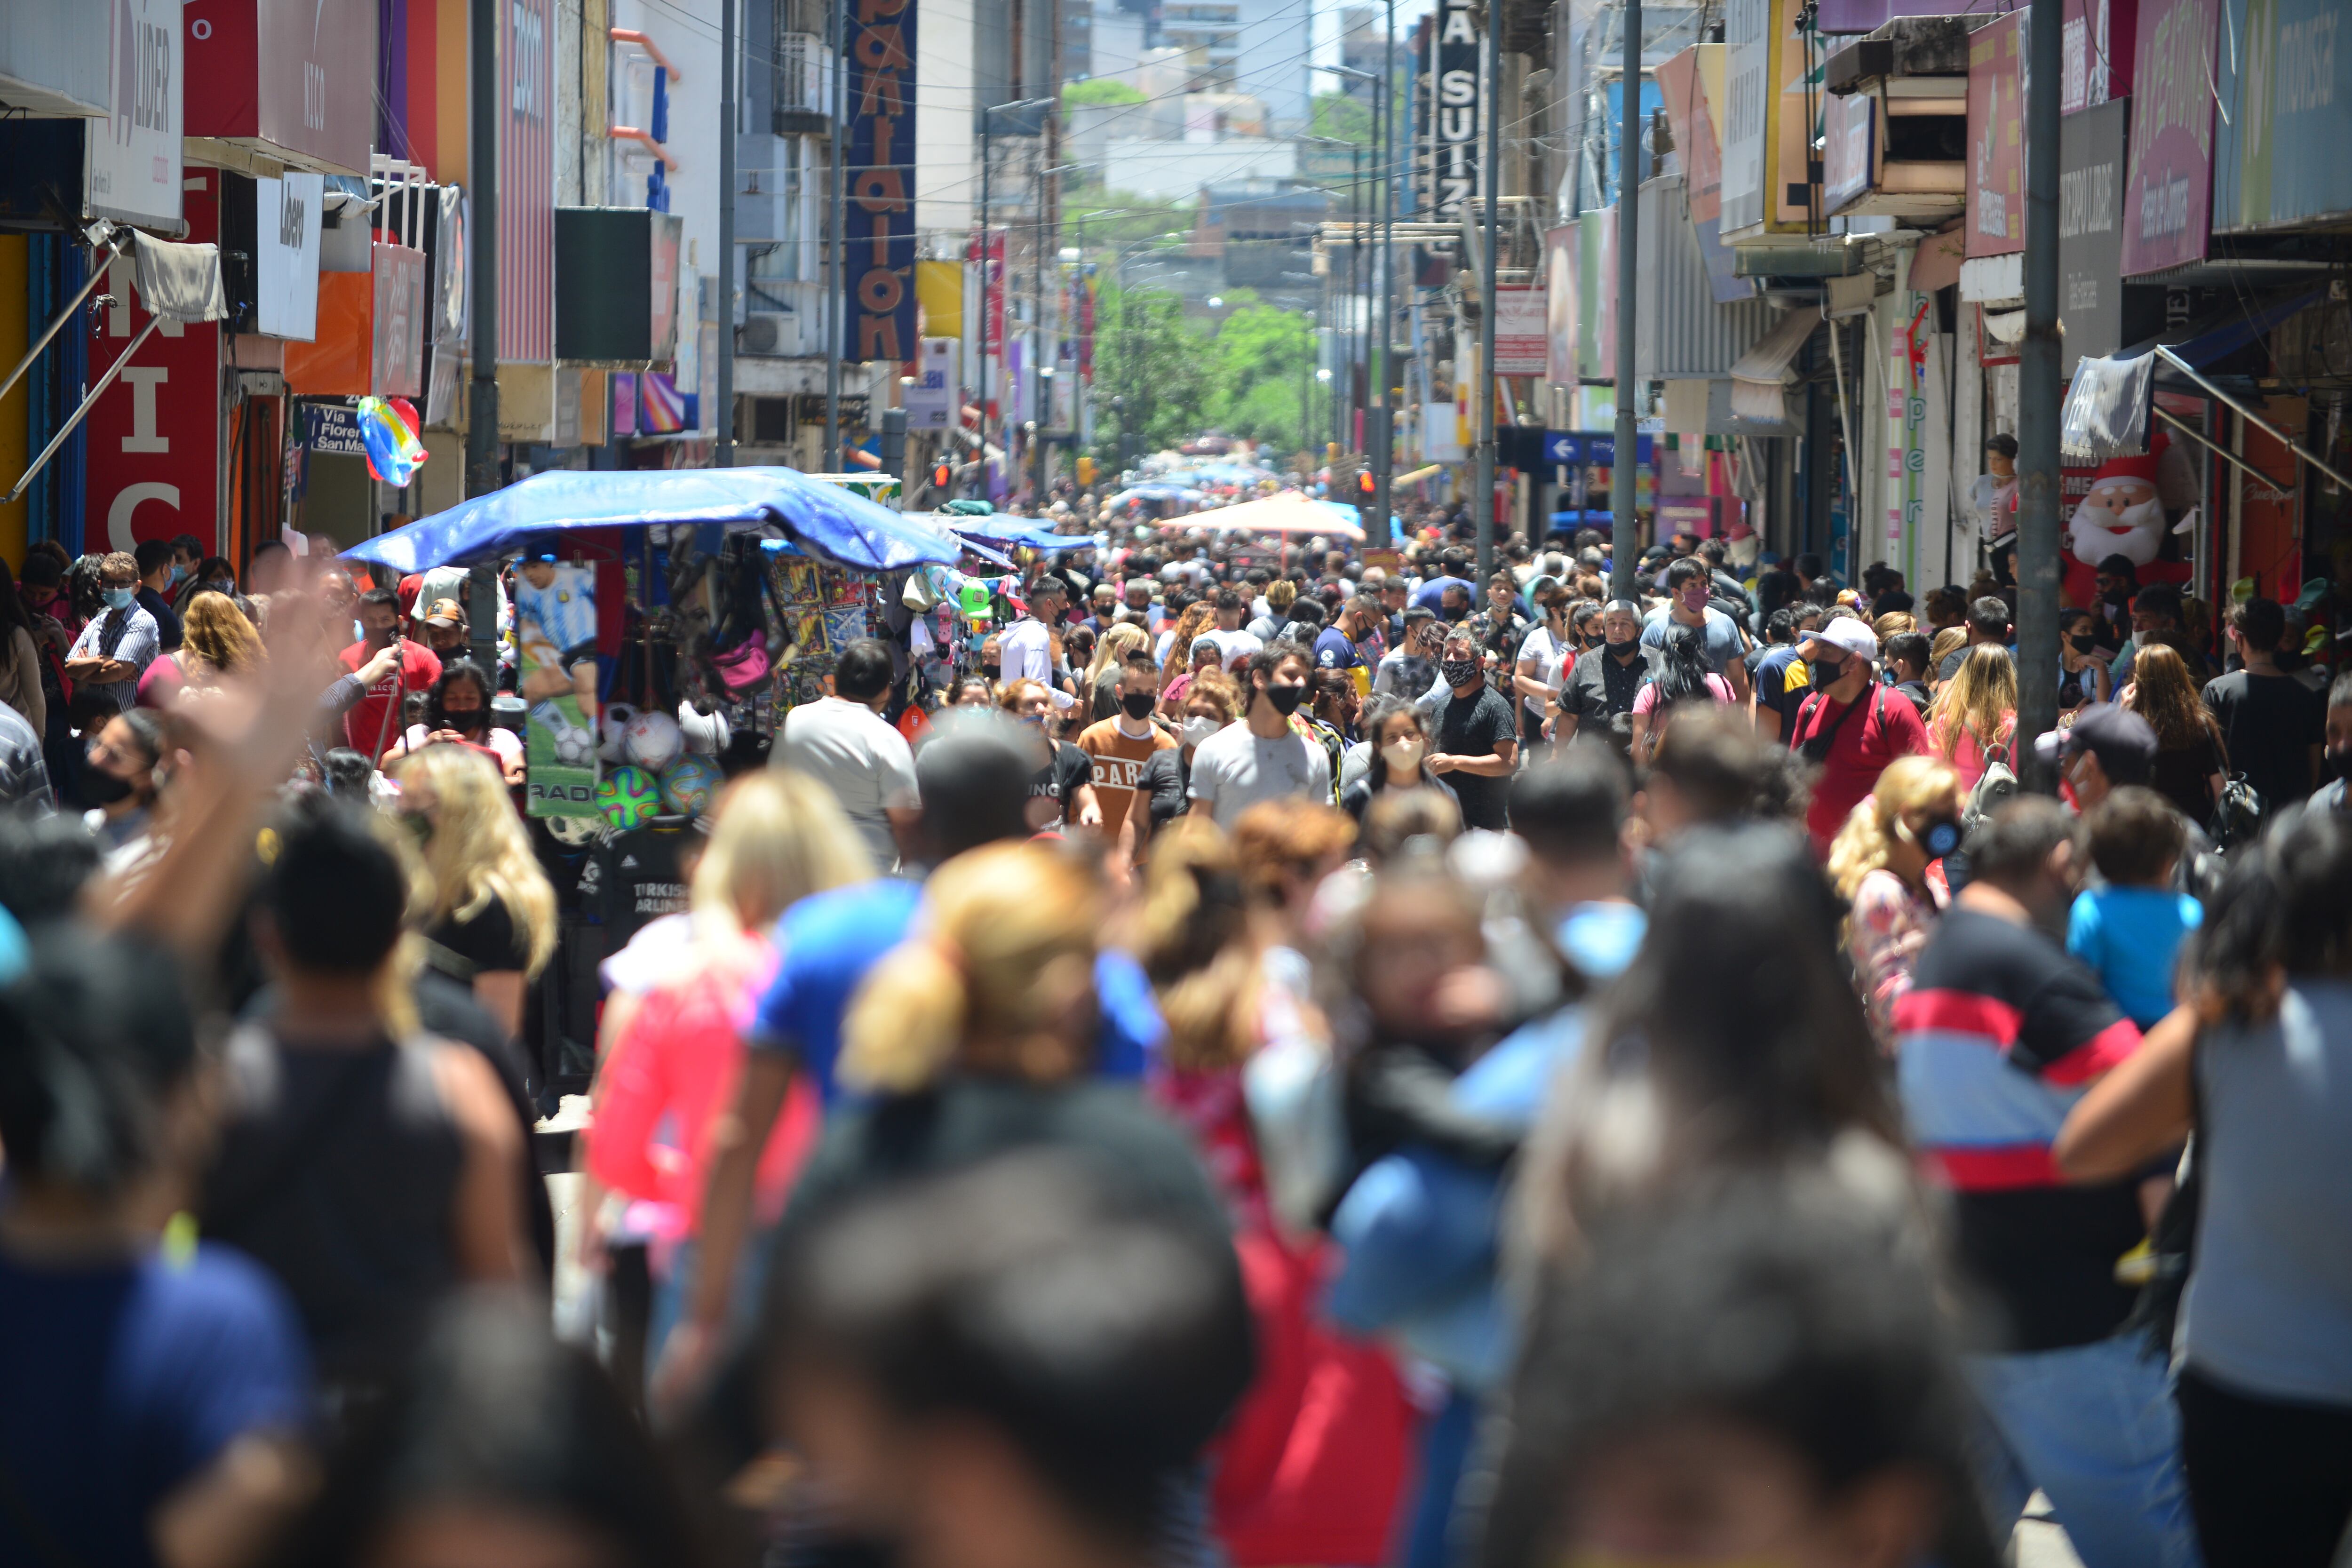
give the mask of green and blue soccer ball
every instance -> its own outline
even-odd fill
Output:
[[[661,811],[662,798],[661,787],[653,775],[637,766],[624,765],[611,769],[596,787],[594,803],[614,828],[624,831],[644,826]]]
[[[717,764],[707,757],[689,754],[680,758],[660,774],[660,790],[663,805],[670,811],[694,816],[706,813],[724,777]]]

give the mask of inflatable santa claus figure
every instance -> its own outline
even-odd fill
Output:
[[[2168,442],[2158,431],[2147,456],[2112,458],[2096,470],[2091,488],[2070,518],[2064,581],[2065,597],[2075,605],[2088,607],[2096,603],[2095,571],[2100,563],[2118,554],[2135,564],[2141,585],[2161,581],[2187,581],[2190,573],[2184,563],[2160,562],[2159,557],[2168,526],[2159,479]]]

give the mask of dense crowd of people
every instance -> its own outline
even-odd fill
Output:
[[[840,648],[826,697],[786,710],[769,746],[731,745],[706,828],[676,850],[684,901],[601,954],[591,1103],[568,1150],[528,1029],[563,936],[541,827],[516,806],[527,768],[451,579],[365,585],[335,562],[266,549],[239,572],[188,542],[68,562],[37,549],[0,607],[0,1565],[445,1568],[903,1561],[919,1568],[1527,1568],[1643,1562],[1990,1568],[2037,1492],[2085,1567],[2336,1563],[2352,1510],[2352,680],[2277,603],[2204,606],[2103,570],[2099,603],[2063,620],[2058,730],[2021,735],[2014,605],[1991,579],[1912,595],[1884,568],[1844,589],[1814,559],[1678,536],[1618,574],[1599,535],[1506,543],[1483,584],[1454,519],[1415,513],[1397,552],[1123,526],[1033,561],[967,645],[928,665],[878,636]]]

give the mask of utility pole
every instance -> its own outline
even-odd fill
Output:
[[[721,18],[719,240],[719,289],[721,315],[716,384],[714,467],[732,468],[735,458],[734,380],[736,261],[734,235],[739,112],[737,99],[737,0],[720,0]]]
[[[1638,215],[1642,12],[1641,0],[1623,0],[1619,171],[1617,349],[1614,451],[1612,470],[1612,597],[1625,597],[1633,595],[1633,569],[1639,552],[1635,507],[1638,464],[1636,338],[1638,280]]]
[[[471,361],[467,413],[465,489],[468,497],[485,496],[499,487],[499,395],[496,376],[498,337],[498,140],[500,73],[496,65],[499,0],[470,0],[469,49],[472,58],[470,176]],[[472,657],[482,669],[497,669],[496,567],[486,563],[472,569],[467,587]]]
[[[844,140],[846,131],[847,33],[848,15],[846,0],[833,0],[830,23],[835,58],[833,121],[829,137],[830,192],[828,206],[827,322],[827,368],[824,460],[828,471],[839,473],[845,469],[840,417],[845,270]]]
[[[1497,528],[1494,500],[1496,451],[1494,359],[1496,331],[1498,269],[1498,212],[1501,179],[1500,155],[1501,80],[1500,19],[1498,0],[1486,0],[1485,71],[1486,147],[1482,171],[1485,192],[1478,370],[1478,423],[1474,504],[1477,578],[1481,594],[1494,569]]]
[[[1367,411],[1366,443],[1374,478],[1373,517],[1366,530],[1369,547],[1384,550],[1391,545],[1391,484],[1393,469],[1392,414],[1389,393],[1389,340],[1391,334],[1391,297],[1394,285],[1393,229],[1395,194],[1391,179],[1395,149],[1391,91],[1395,71],[1395,0],[1386,0],[1383,69],[1374,95],[1377,113],[1375,162],[1380,181],[1376,197],[1383,230],[1372,262],[1378,307],[1371,314],[1371,405]]]
[[[2023,260],[2026,329],[2020,352],[2018,548],[2018,755],[2022,784],[2045,794],[2055,790],[2053,772],[2041,762],[2030,740],[2056,727],[2059,660],[2060,369],[2059,300],[2059,73],[2061,67],[2063,0],[2032,0],[2027,26],[2029,77],[2026,109],[2026,247]]]

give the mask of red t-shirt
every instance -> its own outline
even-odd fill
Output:
[[[1805,697],[1788,737],[1791,749],[1801,749],[1806,740],[1837,726],[1826,758],[1814,785],[1806,824],[1816,853],[1823,856],[1857,803],[1869,794],[1886,764],[1899,757],[1927,751],[1926,730],[1915,706],[1904,697],[1874,684],[1855,700],[1856,710],[1839,723],[1848,706],[1817,694]]]
[[[399,668],[378,680],[344,716],[345,743],[375,761],[404,734],[405,727],[397,710],[405,694],[426,690],[440,678],[442,663],[429,648],[403,637]],[[342,651],[338,660],[347,673],[356,672],[375,652],[364,643],[354,643]]]

